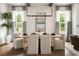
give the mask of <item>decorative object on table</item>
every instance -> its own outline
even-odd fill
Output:
[[[43,35],[48,35],[48,34],[44,32]]]
[[[31,35],[36,35],[36,33],[31,33]]]
[[[24,36],[29,35],[27,33],[23,33]]]
[[[55,35],[55,33],[50,34],[53,35]]]

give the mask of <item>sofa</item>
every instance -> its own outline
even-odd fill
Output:
[[[71,35],[71,44],[73,45],[74,49],[79,50],[79,36],[75,35]]]
[[[16,38],[13,43],[14,48],[17,49],[23,48],[23,38]]]

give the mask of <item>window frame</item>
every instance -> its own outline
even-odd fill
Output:
[[[13,21],[14,27],[13,31],[16,32],[23,33],[23,27],[24,15],[25,17],[24,12],[26,11],[12,11],[13,17]],[[19,14],[21,14],[22,18],[22,27],[22,32],[19,32],[17,29],[18,23],[21,23],[21,22],[19,22],[15,19],[18,19],[15,17]],[[23,16],[22,14],[23,12]]]
[[[71,15],[71,10],[67,10],[61,11],[63,10],[57,10],[56,13],[56,21],[59,22],[59,34],[67,34],[67,22],[70,21]],[[64,22],[60,22],[60,14],[65,14],[65,21]],[[65,25],[65,32],[61,32],[60,25],[62,23],[66,24]]]

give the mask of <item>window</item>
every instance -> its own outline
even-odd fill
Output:
[[[17,25],[17,30],[18,32],[22,32],[22,18],[20,14],[19,14],[15,17],[17,17],[17,23],[16,21]]]
[[[56,18],[57,20],[55,21],[59,22],[59,34],[67,34],[67,22],[70,21],[70,10],[66,10],[64,11],[58,10],[56,14]]]
[[[23,27],[24,15],[24,11],[19,11],[21,12],[17,11],[13,11],[13,16],[14,28],[14,32],[17,32],[22,33],[23,31]]]
[[[65,29],[66,23],[65,22],[66,18],[65,20],[65,14],[63,13],[59,15],[60,17],[59,25],[59,29],[60,33],[65,33]]]

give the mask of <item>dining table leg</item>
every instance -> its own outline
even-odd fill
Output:
[[[40,42],[41,44],[40,40],[41,41],[39,36],[38,45],[38,53],[41,54],[41,47]]]

